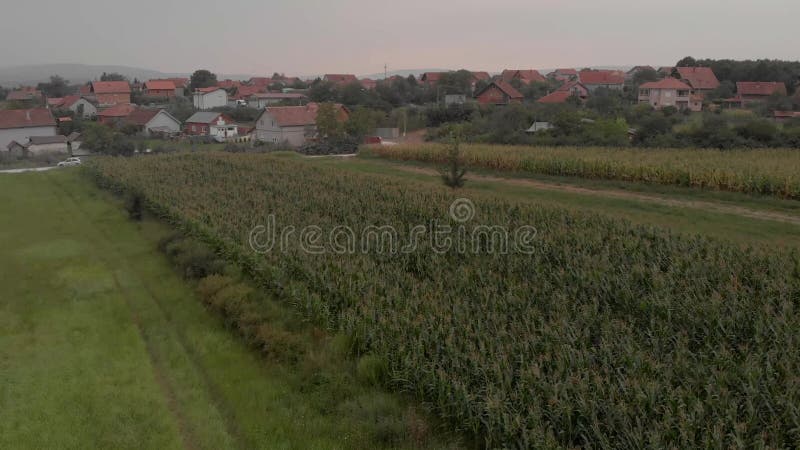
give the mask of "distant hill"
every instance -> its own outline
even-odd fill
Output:
[[[413,75],[416,77],[426,72],[445,72],[451,69],[431,68],[425,69],[406,69],[389,71],[387,76],[391,77],[397,75],[404,77],[408,77],[408,75]],[[384,79],[384,72],[379,73],[358,76],[359,78]]]
[[[51,75],[59,75],[73,84],[80,84],[93,80],[98,79],[103,72],[110,73],[119,73],[131,79],[137,78],[144,81],[152,78],[175,77],[189,77],[190,73],[169,73],[150,69],[115,65],[56,64],[43,64],[39,65],[29,65],[10,67],[0,67],[0,86],[7,87],[15,87],[19,85],[29,85],[47,81]],[[218,79],[249,79],[252,75],[238,74],[218,74]]]

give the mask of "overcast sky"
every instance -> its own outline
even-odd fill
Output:
[[[744,59],[761,58],[800,59],[800,35],[798,31],[800,0],[399,0],[391,2],[376,0],[136,0],[79,0],[73,1],[27,0],[0,7],[3,19],[0,28],[0,66],[46,63],[117,64],[183,73],[201,67],[224,73],[268,74],[277,71],[295,75],[346,72],[360,74],[382,72],[385,62],[392,69],[435,68],[461,68],[496,71],[506,68],[544,68],[606,65],[673,64],[683,56]]]

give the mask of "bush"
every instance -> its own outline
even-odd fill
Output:
[[[326,155],[347,154],[356,153],[358,150],[359,142],[353,139],[345,137],[334,139],[329,139],[321,141],[309,142],[300,147],[297,151],[300,153],[308,155]]]
[[[356,371],[357,377],[362,381],[372,385],[381,385],[386,381],[388,370],[387,364],[383,358],[373,354],[369,354],[360,358],[357,364]]]
[[[197,287],[197,291],[204,303],[211,304],[211,301],[218,292],[234,283],[234,279],[228,276],[216,274],[212,274],[200,280]]]
[[[125,208],[127,211],[130,219],[136,221],[141,221],[143,215],[144,207],[144,200],[143,196],[139,193],[129,193],[126,197],[125,204]]]

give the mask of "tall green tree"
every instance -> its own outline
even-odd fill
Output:
[[[217,84],[217,76],[213,73],[208,70],[204,69],[199,69],[194,72],[191,76],[190,81],[190,86],[191,90],[196,90],[196,89],[214,86]]]
[[[45,83],[39,83],[36,88],[40,90],[47,96],[53,98],[66,96],[71,92],[67,80],[57,75],[50,76],[50,81]]]
[[[103,72],[103,73],[100,78],[100,81],[127,81],[127,77],[121,74],[117,73],[109,73]]]
[[[344,133],[344,129],[342,123],[338,120],[337,107],[332,103],[326,102],[319,105],[316,120],[317,135],[323,140],[330,139],[337,139],[342,137]]]

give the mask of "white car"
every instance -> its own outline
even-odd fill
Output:
[[[70,157],[63,161],[58,163],[57,165],[58,167],[62,167],[77,166],[82,164],[80,158],[76,157]]]

